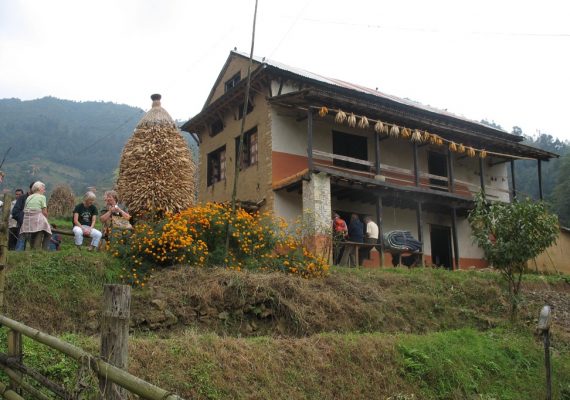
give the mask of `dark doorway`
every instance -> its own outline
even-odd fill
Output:
[[[435,225],[430,225],[430,230],[431,252],[432,262],[434,265],[441,266],[447,269],[452,269],[453,266],[452,261],[451,232],[451,228],[450,227]]]
[[[446,178],[448,177],[447,160],[447,155],[435,152],[428,152],[428,174],[433,175],[441,176]],[[430,178],[430,184],[432,189],[439,190],[447,190],[448,188],[447,180],[443,180],[435,178]]]
[[[366,137],[333,131],[333,154],[359,159],[364,161],[368,161],[367,137]],[[363,171],[369,171],[370,167],[365,165],[360,164],[344,160],[334,159],[333,161],[333,165]]]

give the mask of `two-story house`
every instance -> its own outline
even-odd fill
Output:
[[[467,216],[475,194],[483,189],[489,199],[510,202],[516,194],[515,161],[521,159],[536,159],[540,183],[541,163],[557,155],[521,143],[522,138],[480,123],[408,100],[264,59],[254,59],[251,77],[250,101],[247,108],[237,198],[243,205],[256,205],[292,222],[305,213],[312,213],[315,229],[330,225],[332,211],[345,217],[353,213],[374,218],[382,231],[407,230],[423,243],[424,262],[455,269],[486,266],[482,250],[473,244]],[[198,135],[200,143],[199,201],[227,202],[231,199],[241,124],[244,117],[244,98],[249,57],[237,52],[231,52],[200,112],[183,125],[182,130]],[[514,179],[509,183],[509,168]]]

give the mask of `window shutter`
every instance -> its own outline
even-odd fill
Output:
[[[226,153],[224,149],[223,151],[221,151],[219,156],[220,164],[220,180],[225,180],[226,178]]]
[[[257,132],[253,132],[250,136],[250,147],[249,151],[250,155],[250,164],[248,165],[253,165],[257,163],[258,155],[258,153]]]

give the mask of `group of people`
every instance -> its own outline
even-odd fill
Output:
[[[332,229],[333,227],[333,238],[335,243],[334,256],[334,263],[344,265],[358,265],[358,260],[356,260],[356,245],[350,244],[343,245],[341,242],[363,243],[375,244],[378,242],[379,232],[378,226],[370,216],[366,216],[363,223],[357,214],[351,214],[350,220],[348,226],[337,212],[333,216]]]
[[[9,225],[9,250],[24,251],[28,241],[32,249],[39,246],[46,250],[58,250],[61,242],[60,236],[52,231],[57,228],[48,222],[48,216],[47,201],[45,196],[46,186],[43,182],[37,181],[31,184],[27,193],[20,189],[15,190],[16,199],[12,201],[11,206]],[[105,207],[101,212],[100,219],[104,227],[103,232],[95,228],[99,212],[95,205],[96,197],[95,192],[89,191],[83,197],[83,201],[75,206],[72,219],[74,240],[77,247],[81,248],[85,236],[90,238],[91,242],[87,250],[92,251],[98,249],[102,238],[109,235],[114,219],[118,218],[128,221],[131,217],[125,209],[118,204],[118,194],[114,191],[108,191],[104,193]],[[40,240],[37,235],[42,235]]]

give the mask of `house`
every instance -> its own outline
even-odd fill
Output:
[[[514,175],[514,162],[521,159],[536,159],[539,178],[542,163],[557,155],[521,143],[522,138],[480,123],[408,100],[264,59],[253,59],[250,98],[246,113],[237,198],[242,204],[259,207],[291,221],[310,212],[314,231],[324,233],[330,225],[333,210],[344,216],[355,213],[361,217],[369,215],[378,222],[381,231],[408,230],[423,243],[424,263],[442,265],[451,269],[486,266],[483,251],[472,243],[467,213],[473,206],[474,195],[483,189],[489,199],[510,202],[516,195],[516,178],[509,185],[508,170]],[[243,118],[249,56],[232,51],[222,69],[201,111],[182,126],[183,130],[198,136],[200,144],[199,200],[221,202],[231,200],[240,130]],[[389,264],[387,253],[383,262]]]

